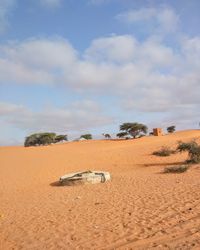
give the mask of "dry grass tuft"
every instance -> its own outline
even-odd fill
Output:
[[[153,155],[159,156],[163,157],[170,156],[170,155],[175,153],[175,151],[170,149],[169,147],[165,147],[163,146],[160,150],[156,151],[153,152]]]
[[[181,173],[186,172],[189,168],[189,166],[187,165],[182,165],[180,166],[167,167],[164,169],[164,173]]]

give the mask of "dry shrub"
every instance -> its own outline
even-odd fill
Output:
[[[184,151],[188,152],[189,160],[188,158],[187,163],[200,163],[200,147],[197,143],[197,142],[193,140],[193,141],[187,143],[180,141],[178,143],[177,151],[180,152],[186,152]]]
[[[170,149],[169,147],[165,147],[163,146],[160,150],[156,151],[153,152],[153,155],[159,156],[163,157],[170,156],[170,155],[175,153],[175,151]]]
[[[179,166],[167,167],[164,169],[164,173],[182,173],[187,171],[189,167],[188,165],[183,165]]]

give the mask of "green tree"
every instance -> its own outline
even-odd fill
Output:
[[[107,139],[111,139],[111,138],[110,134],[106,133],[107,134],[103,133],[102,135]]]
[[[56,134],[54,133],[41,133],[38,139],[39,143],[39,145],[48,145],[55,142]]]
[[[176,128],[174,125],[172,126],[167,127],[167,129],[168,133],[172,133],[175,132]]]
[[[188,154],[189,158],[187,162],[192,163],[200,163],[200,146],[198,145],[196,141],[193,141],[185,143],[181,141],[178,142],[177,151],[180,152],[186,152],[184,151],[188,152]]]
[[[67,135],[57,135],[54,133],[50,133],[47,132],[43,133],[36,133],[26,137],[25,139],[24,146],[27,147],[32,146],[47,145],[61,141],[67,141]]]
[[[38,142],[37,134],[33,134],[31,135],[26,137],[25,139],[24,146],[26,147],[39,145]]]
[[[133,136],[131,137],[135,138],[141,135],[142,134],[146,134],[148,129],[146,125],[138,123],[122,123],[124,124],[120,125],[120,131],[121,131],[127,134],[128,135]]]
[[[87,140],[91,140],[92,139],[92,135],[90,134],[84,134],[79,137],[82,138],[83,138]]]
[[[55,142],[66,141],[68,141],[67,135],[57,135],[55,138]]]
[[[115,135],[119,138],[123,138],[129,134],[126,132],[120,132]]]

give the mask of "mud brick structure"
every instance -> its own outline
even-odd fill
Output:
[[[153,131],[153,135],[156,136],[162,136],[163,135],[162,128],[154,128]]]

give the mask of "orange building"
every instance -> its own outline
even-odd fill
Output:
[[[156,136],[162,136],[163,135],[162,128],[153,128],[153,135]]]

